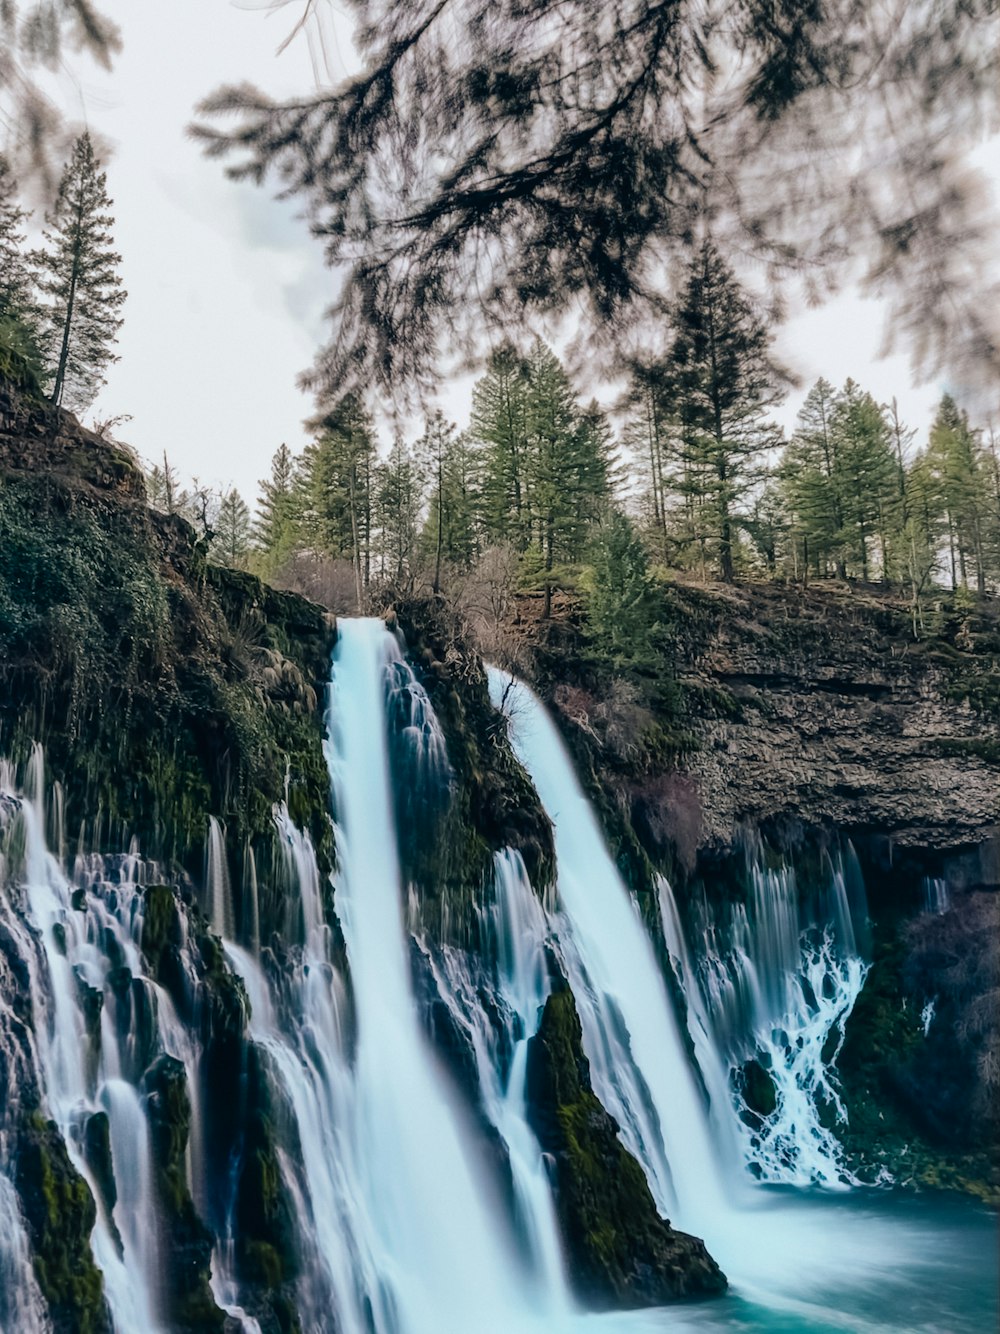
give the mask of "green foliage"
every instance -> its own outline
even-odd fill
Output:
[[[578,1295],[590,1304],[625,1306],[653,1304],[679,1297],[722,1292],[727,1282],[699,1240],[675,1231],[659,1217],[641,1166],[626,1150],[618,1136],[618,1126],[593,1093],[588,1061],[583,1051],[581,1026],[572,992],[560,978],[546,1002],[536,1035],[528,1043],[526,1091],[529,1118],[544,1152],[551,1155],[555,1166],[556,1210],[566,1252],[570,1278]]]
[[[56,1124],[35,1112],[28,1114],[20,1130],[16,1161],[16,1183],[30,1232],[36,1278],[57,1325],[87,1334],[106,1334],[110,1327],[103,1291],[103,1279],[90,1251],[90,1235],[96,1221],[96,1205],[85,1181],[74,1168]]]
[[[215,518],[214,532],[208,556],[217,563],[234,568],[244,568],[249,554],[251,526],[249,509],[236,488],[228,488],[221,493]]]
[[[73,479],[73,450],[60,452],[61,473],[0,471],[0,679],[7,704],[0,712],[0,741],[6,753],[22,756],[35,738],[44,742],[50,767],[65,786],[69,821],[95,821],[94,842],[111,847],[135,833],[148,855],[179,859],[200,872],[207,813],[215,813],[227,826],[236,865],[247,840],[258,843],[263,865],[270,865],[271,805],[287,794],[294,818],[309,828],[326,865],[333,855],[316,688],[326,677],[330,632],[320,611],[292,595],[275,593],[248,575],[206,565],[185,522],[174,516],[151,516],[140,502]],[[89,465],[97,446],[79,442]]]
[[[88,407],[104,382],[104,370],[117,359],[112,349],[122,324],[119,311],[126,298],[118,272],[121,258],[113,249],[111,202],[106,189],[106,175],[101,169],[88,132],[75,141],[71,160],[64,170],[44,235],[47,246],[33,256],[38,271],[37,284],[44,300],[40,311],[39,334],[54,404],[64,403],[78,411]]]
[[[233,154],[233,173],[299,195],[335,269],[334,341],[320,356],[313,382],[323,392],[407,383],[424,390],[442,346],[469,354],[498,331],[522,329],[527,319],[563,321],[605,366],[662,312],[664,280],[685,263],[710,217],[727,249],[762,265],[772,288],[786,272],[806,275],[810,290],[822,289],[825,275],[864,272],[879,292],[892,291],[894,320],[911,335],[927,371],[966,358],[994,385],[996,342],[989,312],[998,305],[978,191],[966,187],[953,161],[981,127],[997,123],[997,9],[992,0],[939,0],[907,6],[905,23],[890,6],[858,7],[856,0],[708,5],[687,0],[579,0],[567,7],[512,0],[459,0],[418,9],[389,0],[352,4],[360,64],[335,85],[279,102],[242,82],[221,90],[201,109],[213,124],[198,129],[212,155]]]
[[[370,579],[372,524],[372,484],[375,459],[375,442],[371,419],[358,400],[349,398],[319,421],[319,437],[305,450],[298,473],[299,511],[304,544],[312,550],[351,561],[356,589],[356,605],[360,609],[363,599],[363,589]]]
[[[711,242],[705,243],[689,268],[683,294],[673,314],[675,337],[663,368],[662,392],[667,396],[679,424],[681,477],[678,489],[687,506],[693,535],[705,555],[716,560],[723,580],[732,581],[735,574],[733,508],[752,483],[751,463],[777,442],[778,434],[766,411],[780,400],[779,376],[769,354],[770,335],[732,271]]]
[[[287,445],[282,442],[272,459],[270,477],[260,483],[256,517],[252,527],[253,542],[261,557],[261,573],[266,576],[272,574],[286,562],[294,549],[297,538],[298,507],[295,492],[295,461]]]
[[[646,549],[630,520],[618,510],[610,513],[600,528],[593,544],[585,584],[588,627],[604,653],[613,659],[642,659],[649,655],[651,630],[655,613],[655,585],[649,573]]]

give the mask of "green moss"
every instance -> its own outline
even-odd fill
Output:
[[[36,1277],[57,1329],[73,1330],[81,1334],[106,1334],[110,1329],[101,1276],[90,1251],[90,1235],[96,1221],[96,1206],[86,1183],[74,1169],[56,1124],[33,1112],[24,1119],[18,1139],[16,1181],[30,1235]]]
[[[225,1324],[224,1313],[216,1307],[209,1284],[213,1238],[197,1214],[187,1184],[185,1157],[190,1134],[191,1112],[184,1064],[171,1056],[160,1055],[145,1076],[156,1186],[164,1220],[165,1296],[171,1328],[181,1331],[221,1331]]]
[[[475,915],[473,909],[491,875],[493,852],[509,847],[521,852],[534,888],[542,893],[554,878],[554,852],[551,827],[527,774],[510,749],[505,722],[491,706],[483,665],[465,638],[459,620],[437,599],[396,599],[388,615],[405,635],[408,652],[444,732],[455,781],[449,794],[417,793],[407,781],[397,782],[397,817],[404,874],[422,887],[425,912],[438,909],[441,923],[446,919],[454,929],[468,928]]]
[[[658,1214],[642,1168],[621,1143],[617,1125],[592,1092],[588,1061],[583,1052],[581,1027],[572,993],[560,979],[546,1003],[537,1034],[529,1042],[526,1074],[529,1117],[543,1150],[555,1160],[556,1208],[572,1284],[583,1301],[599,1307],[656,1305],[675,1298],[721,1293],[727,1282],[700,1240],[674,1230]]]
[[[298,1272],[297,1233],[293,1209],[286,1192],[279,1163],[274,1121],[276,1111],[263,1053],[256,1045],[251,1045],[247,1054],[246,1081],[247,1101],[243,1148],[237,1192],[235,1213],[238,1239],[238,1261],[241,1277],[245,1282],[273,1291],[294,1278]]]
[[[33,741],[43,741],[50,770],[63,784],[70,826],[87,825],[91,845],[115,848],[136,834],[146,855],[180,863],[200,877],[208,813],[224,822],[234,868],[251,845],[264,867],[278,861],[271,807],[286,796],[293,818],[310,831],[323,870],[334,861],[320,701],[333,629],[322,610],[293,595],[275,592],[249,576],[207,565],[191,528],[180,519],[148,511],[136,465],[119,449],[87,435],[65,415],[15,399],[13,432],[0,441],[0,750],[24,759]]]
[[[994,766],[1000,766],[1000,739],[950,737],[935,739],[931,744],[931,748],[935,753],[945,756],[974,757]],[[1000,695],[996,701],[997,715],[1000,716]]]

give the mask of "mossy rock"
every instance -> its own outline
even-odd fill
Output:
[[[87,1184],[74,1168],[57,1125],[34,1112],[27,1117],[19,1130],[15,1180],[28,1228],[36,1277],[57,1334],[110,1334],[110,1320],[104,1296],[102,1276],[93,1259],[89,1240],[96,1221],[96,1206]]]
[[[674,1229],[658,1213],[642,1168],[621,1143],[617,1124],[593,1093],[588,1062],[582,1047],[582,1031],[572,992],[561,980],[546,1002],[538,1032],[529,1042],[527,1061],[528,1115],[543,1150],[554,1158],[556,1210],[568,1262],[570,1280],[578,1296],[591,1307],[608,1308],[653,1306],[678,1299],[715,1295],[726,1289],[726,1279],[701,1240]]]
[[[322,609],[293,594],[276,592],[251,576],[208,565],[192,528],[180,518],[148,510],[140,468],[125,450],[89,434],[69,415],[26,398],[3,379],[0,367],[0,706],[0,751],[21,761],[34,741],[43,742],[50,771],[64,786],[67,825],[85,828],[91,846],[121,847],[136,835],[145,855],[200,875],[209,812],[224,822],[234,869],[250,847],[264,871],[279,863],[272,805],[286,798],[294,821],[309,830],[323,871],[331,868],[334,854],[320,702],[334,630]],[[271,930],[267,914],[284,906],[265,873],[261,889],[262,929]]]
[[[246,1110],[244,1143],[237,1189],[235,1211],[240,1276],[245,1282],[274,1291],[294,1278],[298,1271],[297,1232],[294,1209],[286,1191],[278,1158],[276,1123],[285,1110],[277,1104],[264,1052],[255,1044],[249,1044],[246,1062]]]
[[[225,1314],[216,1307],[210,1286],[211,1258],[214,1238],[197,1214],[187,1184],[185,1157],[190,1134],[191,1110],[184,1063],[168,1055],[161,1055],[147,1072],[145,1081],[157,1192],[164,1223],[162,1231],[167,1315],[172,1329],[192,1334],[225,1329]]]
[[[460,937],[460,944],[475,944],[476,905],[481,902],[483,885],[491,882],[493,854],[506,847],[520,851],[533,886],[541,894],[554,880],[555,863],[552,829],[529,778],[510,747],[504,722],[491,705],[485,671],[458,618],[442,599],[410,596],[391,599],[385,608],[390,628],[401,630],[414,671],[427,692],[446,740],[453,781],[448,791],[428,792],[413,783],[398,755],[393,766],[401,860],[404,876],[421,888],[425,923]]]
[[[83,1144],[85,1157],[99,1194],[107,1218],[111,1219],[117,1199],[117,1189],[114,1176],[110,1134],[110,1122],[106,1112],[102,1111],[89,1116],[85,1124]]]

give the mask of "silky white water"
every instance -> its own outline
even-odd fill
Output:
[[[834,1142],[816,1134],[816,1098],[837,1095],[829,1052],[865,976],[856,932],[864,926],[849,868],[833,863],[810,913],[797,910],[792,873],[754,861],[749,901],[729,918],[707,910],[687,936],[666,881],[659,889],[660,953],[618,874],[553,723],[529,691],[492,674],[494,698],[509,708],[511,738],[556,828],[557,884],[552,903],[542,904],[517,853],[499,852],[477,907],[477,949],[442,942],[422,929],[418,887],[401,883],[391,769],[419,796],[452,782],[443,735],[424,691],[381,621],[341,621],[332,674],[328,743],[338,862],[333,899],[347,955],[342,954],[310,841],[280,806],[275,813],[285,865],[285,944],[261,949],[256,867],[247,856],[243,885],[230,875],[221,823],[210,823],[203,901],[250,996],[250,1057],[265,1068],[281,1174],[296,1229],[299,1265],[291,1289],[305,1334],[648,1334],[654,1331],[881,1331],[970,1334],[989,1326],[991,1263],[987,1231],[969,1211],[933,1213],[848,1190],[824,1202],[806,1191],[770,1191],[751,1179],[841,1186]],[[76,1164],[98,1195],[80,1149],[80,1131],[94,1111],[107,1111],[118,1199],[110,1219],[100,1205],[92,1241],[118,1334],[162,1330],[164,1249],[157,1225],[143,1069],[162,1051],[184,1062],[193,1116],[186,1171],[196,1204],[217,1231],[211,1290],[246,1334],[267,1324],[240,1278],[233,1219],[212,1213],[221,1166],[207,1161],[204,1128],[216,1109],[202,1105],[198,1021],[147,975],[140,949],[145,875],[136,851],[121,859],[79,858],[71,873],[46,848],[40,755],[23,796],[0,799],[0,819],[18,830],[12,865],[0,864],[0,1063],[9,1087],[0,1090],[0,1334],[45,1334],[49,1324],[32,1269],[5,1139],[33,1070]],[[678,1225],[699,1231],[733,1282],[725,1299],[656,1311],[595,1315],[579,1312],[568,1291],[551,1182],[525,1107],[526,1052],[550,988],[547,955],[567,972],[578,1004],[595,1088],[643,1167],[658,1205]],[[737,1075],[747,1057],[770,1060],[780,1110],[752,1132],[742,1118]],[[471,1054],[464,1085],[445,1065],[426,1025],[428,1003],[441,1007]],[[29,971],[35,1020],[25,1035],[3,1005],[7,957]],[[104,995],[98,1052],[86,1032],[83,984]],[[682,985],[688,1041],[664,978],[664,949]],[[192,997],[199,987],[182,911],[179,961]],[[504,1189],[496,1171],[498,1148],[509,1171]]]
[[[595,813],[583,793],[553,722],[528,689],[505,674],[491,669],[490,688],[495,707],[504,707],[511,721],[511,739],[555,828],[559,904],[568,920],[564,956],[584,1029],[584,1039],[597,1095],[620,1123],[626,1143],[646,1169],[659,1207],[677,1226],[704,1236],[704,1227],[724,1209],[724,1192],[708,1123],[708,1112],[692,1072],[652,942],[608,852]]]
[[[767,1194],[741,1171],[722,1174],[734,1161],[733,1106],[725,1093],[725,1063],[706,1014],[692,1013],[693,1047],[707,1056],[698,1087],[649,936],[607,850],[595,814],[587,802],[556,727],[532,692],[503,672],[489,670],[493,703],[508,715],[510,741],[536,787],[556,834],[558,906],[552,924],[579,1008],[596,1093],[620,1123],[622,1139],[642,1164],[659,1207],[676,1224],[698,1233],[729,1276],[733,1293],[770,1313],[762,1329],[897,1328],[890,1319],[870,1327],[865,1319],[837,1322],[835,1293],[855,1286],[862,1291],[932,1262],[934,1238],[885,1221],[876,1214],[853,1217],[850,1229],[837,1227],[832,1239],[829,1208],[814,1200]],[[780,1007],[791,996],[801,962],[800,933],[781,897],[772,913],[759,913],[766,920],[764,951],[771,959],[785,958],[788,968],[760,969],[763,994]],[[837,908],[838,931],[847,933],[849,915]],[[674,1311],[662,1315],[665,1324],[685,1324]],[[726,1103],[709,1111],[707,1093]],[[705,1327],[713,1328],[713,1316],[704,1314]]]
[[[416,705],[419,689],[381,620],[341,621],[333,665],[328,752],[340,838],[337,906],[347,946],[358,1029],[355,1076],[357,1158],[365,1174],[364,1188],[401,1329],[417,1334],[462,1334],[472,1328],[504,1334],[529,1313],[519,1295],[520,1283],[512,1244],[468,1140],[467,1129],[445,1081],[437,1072],[416,1017],[402,916],[402,895],[393,820],[386,725],[387,688],[408,692]],[[411,736],[431,767],[444,746],[431,712],[414,710]]]

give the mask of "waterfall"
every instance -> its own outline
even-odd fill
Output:
[[[355,1078],[357,1152],[375,1240],[381,1251],[381,1271],[390,1278],[399,1328],[417,1334],[510,1331],[527,1317],[511,1238],[504,1234],[499,1210],[473,1150],[469,1132],[450,1089],[430,1057],[427,1041],[417,1022],[405,934],[390,785],[386,707],[408,710],[405,728],[417,753],[416,771],[427,773],[443,760],[444,741],[423,692],[381,620],[341,621],[333,666],[328,753],[339,833],[338,911],[346,941],[358,1027]]]
[[[209,816],[208,827],[206,881],[208,889],[208,915],[213,932],[228,940],[233,934],[233,909],[224,830],[215,816]]]
[[[713,909],[703,900],[695,905],[692,958],[669,883],[662,879],[659,888],[660,915],[666,945],[684,991],[689,1031],[717,1111],[724,1116],[745,1170],[761,1181],[801,1186],[816,1184],[838,1189],[858,1182],[844,1165],[841,1147],[828,1122],[845,1122],[846,1113],[833,1072],[848,1018],[869,971],[858,951],[857,937],[866,931],[866,904],[851,865],[852,851],[830,858],[808,894],[802,892],[792,867],[767,867],[761,847],[749,849],[749,903],[721,904]]]
[[[688,1231],[702,1229],[723,1209],[724,1192],[703,1096],[698,1088],[650,938],[608,852],[595,814],[581,788],[556,727],[530,689],[500,671],[490,669],[490,688],[494,704],[508,712],[513,747],[532,779],[555,830],[563,956],[578,1005],[595,1088],[600,1099],[619,1122],[627,1146],[646,1168],[660,1211]]]
[[[32,931],[24,929],[19,914],[10,914],[7,939],[15,944],[33,1015],[34,1048],[30,1067],[18,1071],[19,1085],[34,1083],[46,1114],[56,1122],[75,1170],[83,1177],[98,1207],[91,1244],[116,1332],[163,1330],[162,1253],[153,1185],[152,1154],[146,1100],[139,1081],[158,1051],[175,1057],[185,1063],[193,1107],[189,1176],[200,1179],[196,1066],[199,1055],[196,1037],[179,1021],[169,996],[147,976],[139,947],[144,909],[143,883],[148,870],[133,851],[118,858],[79,854],[70,877],[47,847],[43,756],[36,746],[27,776],[27,793],[17,800],[15,825],[19,843],[17,865],[0,866],[4,895],[16,884]],[[88,1126],[98,1114],[105,1114],[116,1197],[110,1209],[85,1152]],[[48,1327],[44,1321],[33,1326],[26,1315],[10,1329],[32,1331]],[[0,1186],[0,1208],[10,1207],[9,1187]],[[13,788],[10,770],[0,775],[0,787]],[[35,1288],[28,1284],[19,1302],[30,1301]],[[9,1242],[0,1268],[12,1262]],[[55,811],[57,847],[63,842]]]
[[[19,795],[10,771],[0,766],[0,1332],[47,1334],[52,1323],[34,1273],[11,1145],[26,1106],[53,1118],[98,1207],[90,1247],[102,1275],[115,1334],[167,1334],[169,1242],[157,1213],[152,1111],[144,1074],[164,1054],[183,1063],[192,1113],[185,1176],[199,1213],[215,1234],[210,1290],[242,1334],[274,1328],[274,1315],[242,1276],[236,1184],[243,1126],[221,1155],[201,1077],[210,1064],[203,970],[242,993],[227,969],[242,978],[251,1008],[240,1070],[266,1087],[275,1164],[294,1237],[295,1261],[283,1290],[306,1334],[632,1334],[660,1329],[910,1330],[913,1309],[883,1301],[877,1321],[839,1314],[849,1292],[870,1293],[939,1262],[935,1234],[865,1208],[831,1221],[831,1201],[766,1185],[851,1185],[826,1122],[839,1101],[831,1069],[850,1008],[865,980],[863,893],[848,850],[807,885],[751,848],[745,902],[677,903],[665,879],[658,884],[658,914],[645,923],[616,868],[552,720],[527,688],[491,671],[491,694],[508,715],[510,738],[555,826],[556,890],[541,901],[517,852],[499,850],[483,885],[469,887],[475,949],[423,929],[418,886],[403,883],[392,776],[410,822],[454,784],[443,734],[425,691],[381,620],[341,620],[332,667],[327,746],[337,853],[332,902],[309,838],[279,805],[273,815],[284,872],[286,939],[259,942],[256,865],[246,849],[243,886],[229,884],[223,826],[210,819],[203,901],[222,940],[222,953],[182,890],[169,961],[183,975],[166,991],[142,958],[144,918],[160,874],[133,849],[121,857],[81,853],[67,871],[57,791],[45,798],[40,750]],[[735,1283],[730,1299],[669,1312],[584,1313],[570,1294],[553,1186],[525,1105],[527,1054],[559,967],[573,989],[594,1088],[644,1172],[661,1213],[702,1236]],[[105,1117],[115,1193],[109,1197],[87,1144],[95,1116]],[[765,1072],[775,1105],[767,1114],[750,1105],[749,1067]],[[923,1327],[974,1329],[951,1321],[947,1303]]]

